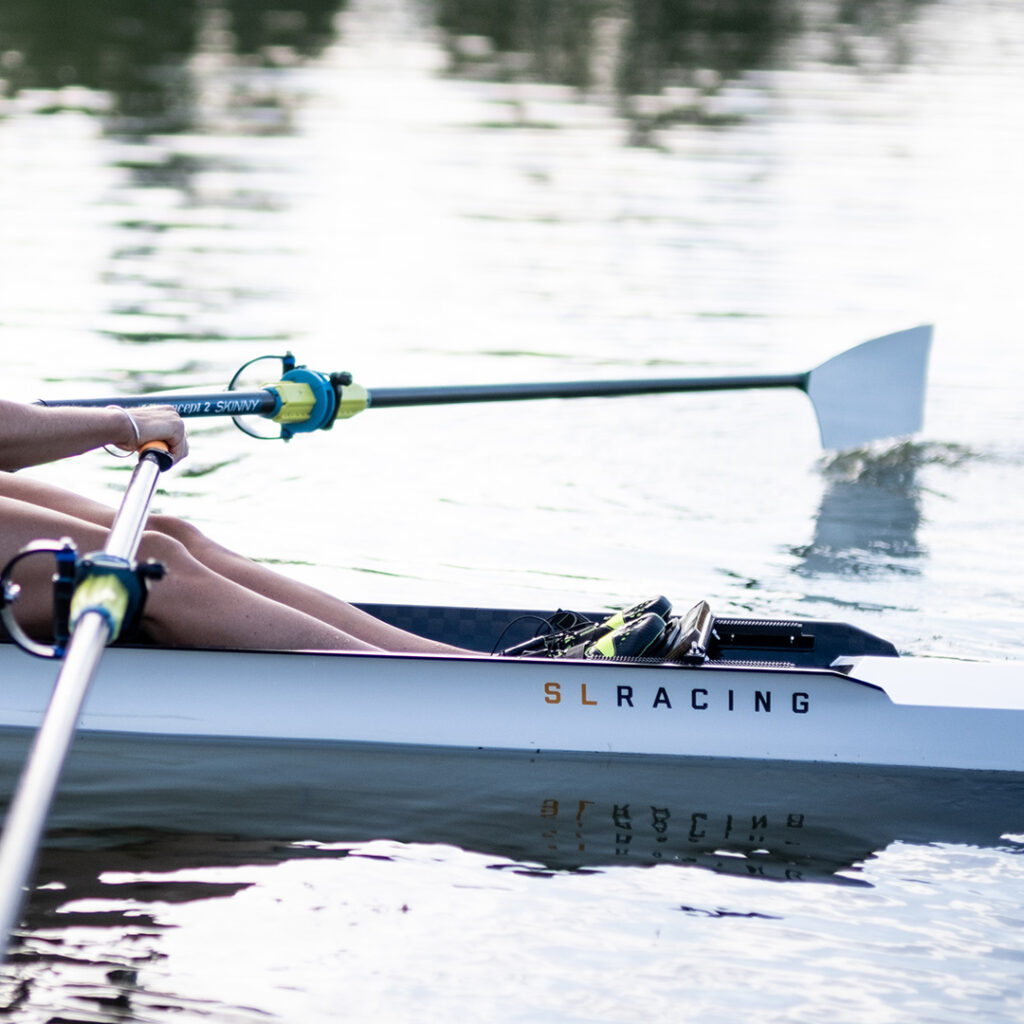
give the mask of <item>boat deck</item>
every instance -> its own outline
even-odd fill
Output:
[[[897,656],[897,650],[892,643],[851,624],[821,620],[763,620],[750,618],[716,617],[711,622],[712,630],[708,651],[709,660],[728,664],[749,663],[770,663],[782,666],[829,668],[838,657]],[[528,640],[542,630],[554,613],[550,610],[524,609],[517,610],[452,606],[441,607],[378,603],[360,603],[358,607],[395,626],[432,639],[488,655]],[[589,611],[578,613],[592,620],[600,620],[610,613]]]

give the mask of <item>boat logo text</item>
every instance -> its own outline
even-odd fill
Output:
[[[578,704],[584,707],[593,707],[609,703],[614,707],[632,709],[646,707],[656,710],[671,710],[681,707],[694,711],[720,710],[730,712],[748,710],[758,713],[771,713],[778,710],[801,715],[810,713],[810,697],[807,692],[797,691],[779,693],[770,689],[756,689],[745,691],[700,687],[681,688],[661,686],[641,693],[638,688],[631,685],[620,684],[615,687],[614,697],[609,701],[589,691],[587,683],[580,683],[578,689],[550,680],[544,684],[544,702],[549,705]]]

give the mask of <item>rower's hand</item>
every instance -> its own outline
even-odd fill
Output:
[[[137,425],[139,436],[138,440],[140,449],[150,442],[159,441],[166,445],[175,463],[186,457],[188,453],[188,445],[184,421],[172,406],[146,406],[130,410]],[[134,436],[129,445],[118,445],[130,449],[134,447]]]

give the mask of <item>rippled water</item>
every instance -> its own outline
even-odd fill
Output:
[[[1024,14],[1016,0],[589,3],[350,2],[145,4],[111,0],[66,9],[9,0],[0,11],[0,320],[7,396],[30,398],[223,384],[246,359],[290,349],[316,369],[350,369],[366,386],[806,370],[855,342],[920,323],[936,324],[925,427],[913,442],[823,455],[805,398],[776,392],[368,412],[328,433],[281,444],[249,440],[225,423],[196,423],[192,458],[169,478],[161,504],[251,554],[352,599],[595,608],[665,591],[682,604],[706,596],[717,611],[849,618],[916,654],[1020,660],[1024,429],[1018,390],[1024,358],[1014,317],[1020,269]],[[270,832],[187,802],[171,786],[101,807],[85,751],[47,853],[25,950],[4,975],[11,1020],[449,1019],[630,1021],[697,1013],[707,1020],[1019,1020],[1023,825],[1017,792],[957,792],[909,779],[810,783],[743,766],[723,781],[707,767],[609,781],[596,765],[484,771],[460,762],[339,771],[330,821],[303,815]],[[127,470],[98,454],[38,474],[114,501]],[[308,805],[256,768],[249,808]],[[786,821],[828,821],[794,854]],[[636,866],[615,844],[643,822],[645,851]],[[693,840],[702,813],[720,830]]]

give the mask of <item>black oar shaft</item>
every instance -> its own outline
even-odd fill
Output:
[[[279,399],[271,391],[264,389],[250,392],[234,391],[224,391],[205,393],[150,394],[141,396],[51,400],[40,400],[36,404],[55,407],[105,407],[114,405],[124,408],[137,408],[156,405],[171,406],[183,417],[201,417],[251,415],[273,415],[279,406]]]
[[[557,398],[610,397],[670,393],[795,387],[805,390],[809,374],[802,374],[689,378],[662,378],[598,381],[579,381],[386,388],[372,388],[369,393],[369,407],[376,408]]]
[[[392,388],[372,388],[369,393],[368,407],[380,408],[561,398],[613,397],[672,393],[794,387],[806,390],[808,373],[786,375],[763,375],[693,378],[662,378],[439,386],[416,386]],[[152,394],[143,396],[50,400],[37,402],[45,406],[102,407],[113,405],[130,408],[158,405],[172,406],[183,418],[249,415],[274,415],[278,406],[278,398],[269,389],[249,392],[216,392],[197,394]]]

